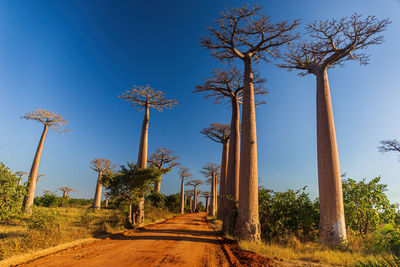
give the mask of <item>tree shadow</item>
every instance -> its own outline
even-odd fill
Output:
[[[215,239],[203,238],[192,237],[186,236],[172,236],[152,235],[144,235],[146,236],[141,235],[125,236],[121,234],[110,237],[110,239],[119,240],[153,240],[157,241],[161,240],[172,241],[180,241],[197,242],[202,243],[219,244],[219,241]]]

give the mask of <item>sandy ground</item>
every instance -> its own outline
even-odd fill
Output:
[[[235,257],[235,250],[230,249],[231,245],[224,242],[207,223],[205,219],[205,213],[199,213],[195,214],[189,214],[175,217],[164,222],[146,227],[139,231],[129,231],[122,234],[114,235],[104,240],[89,244],[68,249],[18,266],[135,266],[245,266],[265,266],[267,265],[254,262],[250,263],[248,257],[246,257],[247,262],[241,264],[241,257]]]

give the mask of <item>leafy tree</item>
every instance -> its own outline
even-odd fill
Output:
[[[120,170],[114,174],[110,172],[103,176],[103,184],[107,189],[115,203],[129,207],[128,218],[128,222],[133,225],[142,224],[136,221],[136,213],[140,212],[140,205],[143,196],[147,195],[151,190],[151,186],[159,177],[161,175],[159,170],[153,165],[147,168],[142,168],[132,163],[128,163],[126,167],[122,165]]]
[[[20,218],[22,214],[21,209],[22,202],[24,197],[26,193],[26,188],[23,186],[18,186],[18,182],[19,178],[6,167],[5,164],[0,162],[0,222],[6,222],[10,220]]]
[[[289,190],[285,192],[276,192],[266,189],[260,189],[259,194],[259,204],[261,231],[263,239],[268,240],[284,240],[291,235],[294,235],[304,240],[309,240],[315,238],[318,229],[319,215],[319,205],[318,201],[312,201],[307,193],[304,191],[306,187],[301,190]]]
[[[358,232],[364,239],[368,232],[377,228],[380,224],[387,223],[393,223],[396,215],[395,206],[389,202],[385,192],[387,189],[387,185],[380,183],[380,177],[376,177],[369,182],[364,179],[358,182],[350,178],[343,180],[343,192],[345,216],[347,225],[353,230]]]
[[[168,209],[173,212],[179,212],[180,206],[180,193],[175,193],[177,194],[170,195],[166,197],[166,199],[165,204]]]
[[[36,197],[34,200],[34,204],[38,206],[47,207],[57,207],[61,204],[62,200],[61,198],[56,196],[54,192],[46,192],[40,197]]]
[[[152,193],[147,196],[147,200],[149,201],[152,206],[159,208],[165,208],[166,202],[166,198],[167,198],[164,194],[154,191]]]

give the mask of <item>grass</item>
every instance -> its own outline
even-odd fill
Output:
[[[217,232],[218,232],[222,231],[222,227],[223,223],[222,221],[214,217],[207,215],[206,218],[206,220],[210,223],[212,228]]]
[[[114,233],[124,230],[125,216],[121,211],[109,209],[94,210],[86,208],[74,208],[70,207],[46,208],[37,208],[33,213],[39,223],[32,225],[33,217],[27,216],[20,221],[7,224],[0,224],[0,260],[4,259],[8,257],[35,251],[40,249],[47,248],[81,239],[104,236],[105,234]],[[176,214],[149,206],[145,206],[145,225],[161,219],[171,218]]]
[[[375,261],[380,258],[380,256],[368,255],[358,251],[353,252],[349,251],[333,250],[315,243],[310,242],[306,243],[300,243],[297,239],[293,239],[288,242],[287,246],[284,246],[275,244],[255,243],[244,241],[239,241],[239,246],[244,250],[251,251],[266,257],[271,258],[277,257],[284,260],[289,260],[310,262],[335,266],[353,266],[360,261],[370,260]]]

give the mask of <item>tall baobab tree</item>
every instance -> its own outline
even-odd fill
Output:
[[[240,150],[239,195],[239,204],[237,224],[237,233],[239,238],[256,242],[260,241],[260,227],[258,213],[258,186],[256,122],[254,92],[253,61],[257,63],[262,60],[268,62],[270,57],[276,57],[281,46],[290,42],[298,37],[291,33],[299,23],[297,20],[290,22],[287,21],[274,24],[270,23],[270,18],[260,12],[262,8],[258,6],[250,7],[248,5],[237,8],[226,9],[217,20],[215,27],[209,27],[209,36],[202,38],[201,45],[210,50],[213,56],[220,60],[231,60],[235,58],[241,59],[244,64],[244,73],[243,78],[244,82],[243,95],[241,146]]]
[[[198,193],[197,186],[202,185],[204,182],[200,180],[192,180],[186,183],[187,186],[193,186],[194,202],[194,210],[198,209],[197,208],[197,199]]]
[[[19,186],[21,185],[22,177],[26,175],[27,174],[29,173],[22,171],[17,171],[15,174],[19,177],[18,182],[18,186]]]
[[[170,109],[179,103],[176,99],[167,99],[162,91],[156,90],[148,85],[144,86],[134,86],[128,90],[119,97],[130,103],[132,107],[140,111],[144,110],[144,118],[142,124],[138,155],[137,166],[143,169],[147,167],[148,143],[149,113],[149,109],[153,108],[161,112],[165,109]],[[143,225],[144,221],[144,196],[140,196],[139,207],[138,207],[135,220],[138,226]]]
[[[218,207],[217,200],[218,191],[217,189],[218,177],[220,173],[220,167],[218,164],[210,163],[209,163],[203,167],[201,172],[207,179],[208,177],[207,181],[211,186],[211,197],[210,204],[209,215],[215,217],[217,213],[217,205]]]
[[[229,146],[226,175],[221,167],[221,177],[220,194],[227,196],[220,199],[221,204],[218,215],[223,221],[223,231],[233,233],[232,211],[239,198],[240,143],[240,111],[239,106],[242,102],[243,87],[243,74],[236,67],[230,67],[226,69],[215,69],[210,77],[201,85],[196,86],[195,93],[205,93],[205,98],[214,98],[214,104],[225,103],[231,103],[231,117]],[[255,97],[260,96],[265,96],[269,93],[264,87],[265,80],[260,78],[256,74],[254,81],[254,93]],[[256,104],[264,104],[265,102],[256,100]],[[226,189],[221,186],[225,181]]]
[[[204,191],[201,193],[204,198],[205,196],[206,202],[205,208],[206,210],[207,215],[209,212],[209,198],[211,194],[209,193],[211,192]]]
[[[185,183],[185,179],[190,179],[192,176],[192,174],[190,174],[189,169],[182,166],[180,166],[178,172],[179,175],[181,179],[181,197],[180,210],[181,214],[184,214],[185,202],[185,191],[184,187]]]
[[[71,191],[72,192],[77,192],[76,190],[66,186],[62,187],[57,188],[57,190],[61,191],[63,194],[63,198],[67,198],[69,199]]]
[[[301,71],[299,75],[315,74],[316,79],[317,141],[318,173],[320,208],[320,224],[319,239],[321,243],[331,246],[343,243],[346,239],[346,231],[343,204],[343,198],[339,162],[329,84],[327,70],[338,65],[343,65],[345,61],[357,61],[363,65],[368,64],[368,56],[360,51],[371,45],[383,43],[383,37],[378,34],[384,31],[390,22],[386,19],[379,21],[374,16],[369,16],[363,19],[360,15],[355,14],[339,20],[316,21],[307,25],[306,29],[309,38],[290,48],[286,54],[285,63],[278,65],[289,70],[297,69]]]
[[[36,152],[29,175],[28,182],[28,190],[27,194],[24,199],[23,204],[23,209],[26,211],[32,206],[37,183],[37,174],[46,135],[49,129],[61,132],[68,131],[64,127],[67,123],[67,122],[62,115],[56,113],[50,112],[44,109],[37,109],[27,113],[20,118],[28,120],[34,120],[39,122],[43,124],[43,131]]]
[[[227,179],[228,159],[229,150],[230,142],[230,126],[226,124],[212,123],[211,122],[210,127],[202,129],[201,133],[213,141],[219,143],[223,145],[221,164],[220,177],[219,203],[218,216],[221,220],[224,216],[226,207],[228,203],[225,204],[225,195],[228,194],[230,195],[235,189],[237,184],[237,191],[238,189],[238,181],[234,180],[230,180],[232,183],[228,183]],[[230,188],[227,190],[228,186]]]
[[[176,160],[179,158],[177,156],[173,156],[173,152],[172,151],[165,148],[161,147],[157,148],[156,152],[152,153],[148,161],[150,163],[157,167],[160,171],[162,170],[165,165],[167,165],[165,169],[169,170],[178,165],[179,164]],[[160,193],[161,187],[161,175],[160,178],[154,185],[154,191]]]
[[[98,177],[96,185],[96,189],[92,206],[92,208],[99,209],[100,209],[101,203],[101,197],[102,193],[103,181],[102,179],[104,174],[113,170],[116,166],[112,164],[110,160],[103,158],[96,158],[91,161],[90,166],[91,169],[98,173]]]

